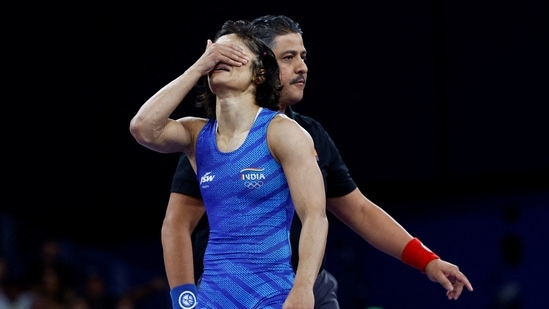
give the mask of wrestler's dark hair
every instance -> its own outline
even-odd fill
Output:
[[[221,28],[216,34],[213,40],[215,42],[222,36],[230,34],[236,34],[255,56],[251,63],[251,68],[253,76],[253,80],[257,82],[256,95],[256,101],[259,106],[271,109],[277,111],[280,109],[279,102],[280,92],[282,87],[280,79],[280,74],[278,64],[275,56],[271,49],[261,40],[253,35],[249,21],[241,20],[236,21],[230,20],[224,23]],[[197,99],[196,105],[204,108],[207,118],[216,118],[215,111],[216,98],[207,84],[207,79],[204,78],[202,87],[198,88],[199,93]]]

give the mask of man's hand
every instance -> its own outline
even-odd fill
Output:
[[[446,294],[449,300],[457,300],[465,287],[472,292],[473,288],[466,276],[462,273],[456,265],[450,263],[440,259],[435,259],[427,264],[425,271],[425,273],[431,281],[440,283],[447,291]]]

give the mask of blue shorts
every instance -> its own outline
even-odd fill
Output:
[[[338,287],[338,283],[336,279],[332,274],[327,271],[323,269],[319,273],[314,284],[313,289],[314,294],[315,298],[315,305],[314,309],[340,309],[337,297]],[[196,285],[200,285],[202,277],[200,277]]]

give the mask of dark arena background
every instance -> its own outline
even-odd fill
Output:
[[[24,279],[40,265],[41,251],[50,240],[59,246],[58,257],[68,269],[71,279],[68,288],[86,300],[88,284],[96,279],[113,302],[132,295],[133,308],[171,309],[163,262],[160,232],[178,154],[160,154],[138,145],[128,131],[130,119],[150,96],[185,70],[202,54],[207,42],[226,19],[251,19],[266,14],[284,14],[301,23],[308,55],[309,76],[304,98],[294,109],[319,121],[335,141],[361,191],[444,259],[459,266],[474,285],[474,292],[465,291],[457,302],[446,300],[444,289],[419,272],[372,247],[331,215],[326,267],[338,280],[341,309],[394,308],[540,309],[546,305],[549,251],[549,26],[547,1],[424,1],[314,2],[268,1],[230,2],[160,0],[141,2],[84,2],[65,11],[43,3],[28,17],[25,6],[17,9],[29,19],[30,30],[19,19],[3,29],[14,57],[5,58],[15,75],[6,76],[17,85],[17,102],[4,100],[22,111],[14,118],[38,133],[41,143],[17,136],[15,149],[6,148],[6,195],[15,194],[0,205],[0,259],[17,278]],[[196,113],[192,101],[184,101],[173,117]],[[16,51],[25,45],[27,54]],[[23,292],[32,288],[23,283]]]

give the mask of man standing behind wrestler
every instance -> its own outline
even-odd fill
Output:
[[[286,16],[267,15],[255,19],[252,23],[255,35],[262,39],[273,51],[278,61],[281,75],[282,88],[280,100],[281,110],[307,130],[313,138],[318,157],[318,163],[324,177],[326,192],[326,206],[328,210],[375,248],[425,273],[430,280],[440,283],[447,292],[448,299],[458,299],[464,287],[472,291],[472,286],[464,274],[460,272],[457,266],[441,259],[435,254],[424,247],[418,239],[413,237],[397,222],[382,209],[363,195],[351,177],[345,164],[331,138],[318,122],[311,118],[292,111],[291,106],[302,100],[307,77],[308,69],[305,63],[307,52],[304,46],[300,25]],[[182,219],[184,208],[201,209],[202,202],[196,177],[185,155],[182,155],[173,178],[171,192],[162,229],[162,239],[165,267],[170,287],[175,288],[183,282],[181,278],[183,262],[182,257]],[[314,286],[315,308],[330,309],[339,309],[337,298],[337,279],[322,267]],[[202,257],[208,238],[208,221],[205,215],[195,228],[194,249],[195,276],[198,281],[201,275]],[[294,269],[297,265],[298,257],[296,253],[300,232],[300,222],[295,218],[291,232]]]

